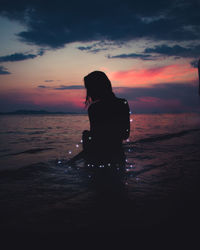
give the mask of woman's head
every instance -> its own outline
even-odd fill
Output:
[[[113,96],[112,88],[110,80],[108,78],[104,72],[98,71],[94,71],[84,77],[84,83],[87,91],[85,104],[88,105],[92,101],[100,100],[108,98],[112,96]]]

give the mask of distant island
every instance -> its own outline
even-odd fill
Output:
[[[9,112],[0,112],[0,115],[34,115],[41,114],[45,115],[52,114],[85,114],[85,113],[69,112],[51,112],[44,110],[15,110],[17,111]]]

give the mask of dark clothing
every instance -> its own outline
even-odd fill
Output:
[[[130,120],[129,107],[128,102],[124,99],[117,98],[113,95],[111,98],[99,101],[92,103],[88,109],[88,113],[90,122],[90,131],[85,131],[83,134],[83,147],[89,160],[96,163],[101,164],[111,162],[123,161],[125,158],[122,146],[122,141],[129,137],[130,129]]]

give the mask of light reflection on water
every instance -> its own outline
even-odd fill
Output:
[[[5,210],[14,208],[22,209],[30,219],[34,217],[32,213],[45,213],[52,209],[66,209],[75,203],[80,207],[84,204],[89,204],[96,199],[98,193],[103,193],[107,203],[112,201],[113,193],[117,194],[120,203],[125,191],[130,200],[136,200],[136,206],[140,206],[147,200],[155,201],[167,196],[171,193],[177,192],[182,187],[189,188],[192,182],[198,180],[199,175],[198,168],[200,161],[199,157],[200,137],[200,114],[160,114],[142,115],[132,115],[131,133],[129,142],[124,143],[125,152],[127,157],[125,172],[121,173],[101,169],[96,172],[86,167],[81,160],[73,166],[66,166],[67,160],[81,151],[81,143],[78,149],[75,145],[80,142],[82,131],[89,128],[88,115],[36,115],[0,116],[0,170],[10,169],[14,170],[23,166],[27,166],[16,171],[1,172],[0,180],[1,184],[0,199]],[[71,149],[72,155],[67,154]]]

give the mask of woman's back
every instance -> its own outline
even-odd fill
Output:
[[[122,141],[129,137],[130,128],[129,113],[129,109],[128,102],[124,99],[118,98],[114,96],[111,98],[98,101],[90,105],[88,112],[90,122],[91,140],[91,145],[90,149],[91,153],[96,159],[100,158],[104,160],[111,161],[116,158],[123,154],[122,145]]]

